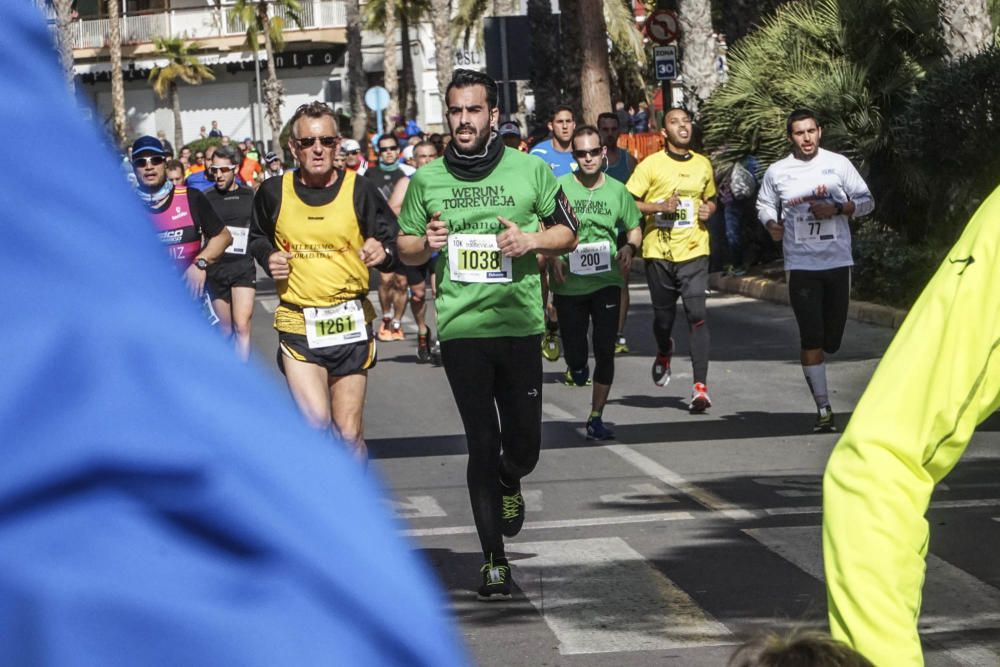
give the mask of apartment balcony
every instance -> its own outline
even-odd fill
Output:
[[[230,37],[240,37],[246,34],[246,27],[243,22],[229,16],[230,6],[223,4],[219,10],[213,7],[176,8],[161,12],[126,15],[121,17],[121,37],[123,45],[141,45],[151,43],[157,37],[180,37],[201,42]],[[343,0],[303,0],[300,15],[301,25],[286,18],[285,33],[319,29],[342,28],[346,26],[345,4]],[[107,45],[110,26],[110,19],[79,19],[72,24],[74,49],[101,49]],[[284,17],[285,12],[278,8],[276,15]]]

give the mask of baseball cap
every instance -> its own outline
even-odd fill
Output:
[[[360,151],[361,147],[359,143],[355,140],[351,139],[345,139],[341,142],[341,146],[340,148],[341,152],[350,152],[355,150]]]
[[[250,142],[251,144],[253,141],[254,140],[250,137],[246,137],[243,141],[244,141],[244,143]]]
[[[264,159],[265,164],[270,163],[279,159],[278,155],[275,152],[271,151],[265,154]]]
[[[402,152],[402,158],[405,160],[409,160],[413,159],[414,147],[413,145],[407,145]]]
[[[521,133],[519,127],[514,123],[510,121],[499,124],[498,131],[501,136],[516,136],[520,137]]]
[[[166,152],[160,140],[151,136],[145,135],[136,139],[132,146],[132,156],[135,157],[144,153],[150,153],[158,155],[165,155]]]

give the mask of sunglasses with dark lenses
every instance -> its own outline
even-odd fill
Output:
[[[398,146],[392,145],[394,146],[381,146],[377,148],[380,153],[394,151],[398,152],[400,150]]]
[[[296,143],[300,149],[303,149],[312,147],[318,138],[321,145],[325,147],[331,147],[335,145],[339,138],[335,136],[323,136],[321,137],[304,137],[295,139]]]
[[[349,151],[342,151],[343,154],[348,155],[356,155],[360,154],[361,150],[351,150]]]
[[[154,156],[150,157],[142,157],[134,158],[132,162],[133,165],[138,168],[143,168],[147,166],[147,164],[155,166],[159,166],[165,162],[165,158],[162,156]]]
[[[209,167],[208,171],[213,174],[219,174],[217,173],[227,174],[234,170],[234,167],[230,166],[213,166]]]
[[[601,155],[603,148],[596,148],[591,150],[574,150],[573,153],[574,158],[581,159],[589,157],[597,157]]]

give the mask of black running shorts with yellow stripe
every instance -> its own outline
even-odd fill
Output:
[[[366,328],[368,335],[368,340],[341,345],[310,349],[305,335],[278,331],[279,341],[277,353],[277,363],[280,370],[285,374],[284,357],[286,356],[296,360],[321,366],[325,368],[331,377],[340,377],[364,372],[376,365],[377,359],[377,347],[371,324],[367,324]]]

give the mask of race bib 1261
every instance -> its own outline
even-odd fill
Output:
[[[364,341],[368,338],[363,308],[359,300],[353,300],[337,306],[328,308],[314,308],[308,307],[303,309],[305,320],[307,340],[310,349],[329,347]]]
[[[512,259],[503,255],[499,249],[496,235],[488,234],[453,234],[448,237],[450,279],[457,282],[478,283],[512,283]]]

